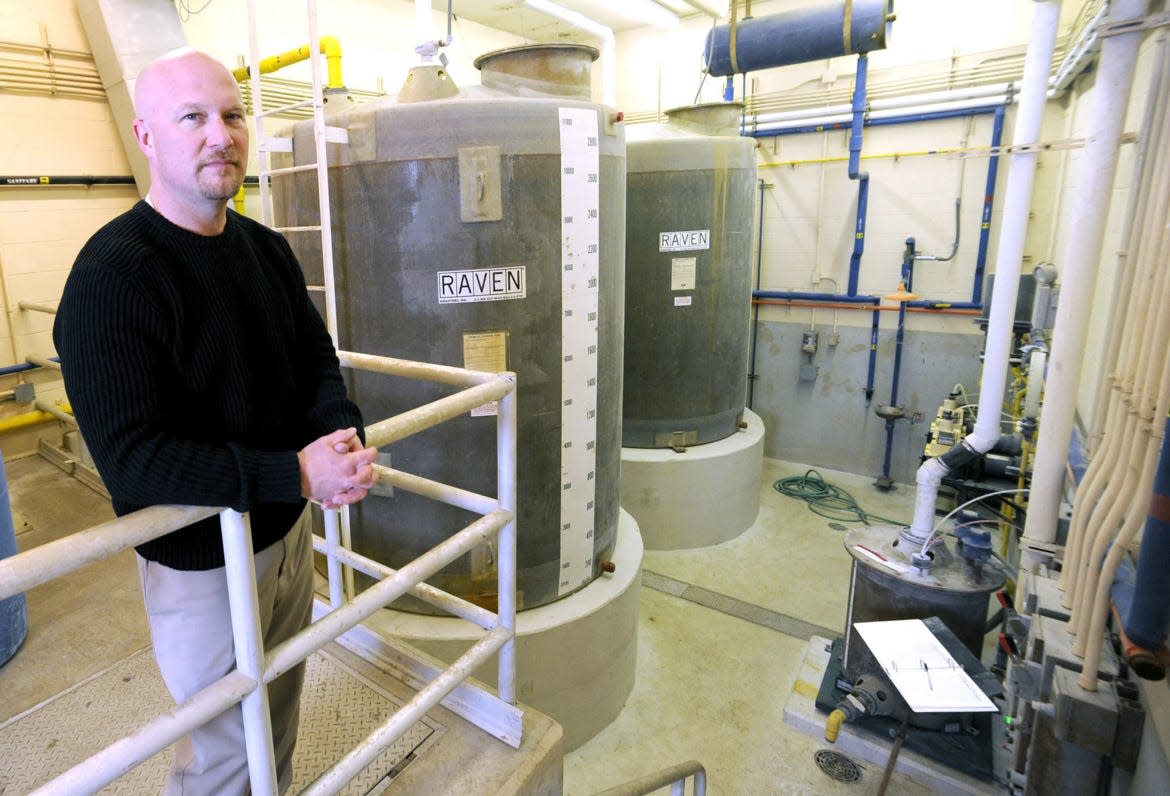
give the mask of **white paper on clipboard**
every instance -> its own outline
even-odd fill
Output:
[[[855,628],[889,679],[913,711],[923,713],[993,712],[999,709],[954,659],[940,641],[920,619],[854,623]]]

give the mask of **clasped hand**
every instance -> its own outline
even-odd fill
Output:
[[[377,452],[376,448],[364,447],[354,428],[339,430],[319,438],[298,452],[301,474],[301,485],[302,495],[328,509],[356,503],[365,497],[377,481],[377,475],[373,468],[373,462]]]

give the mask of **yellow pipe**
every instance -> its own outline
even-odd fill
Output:
[[[975,152],[975,148],[940,148],[940,149],[871,154],[861,155],[863,160],[892,159],[938,155],[953,155],[968,152]],[[829,157],[783,161],[760,161],[757,166],[768,168],[787,167],[791,168],[804,165],[824,164],[849,161],[849,156],[829,156]]]
[[[40,410],[32,411],[0,419],[0,433],[11,431],[46,422],[56,420],[56,417],[50,413]]]
[[[333,36],[321,36],[319,42],[319,51],[326,56],[327,68],[327,87],[331,89],[345,88],[342,76],[341,59],[342,55],[340,42]],[[312,50],[310,45],[306,44],[289,51],[262,59],[259,66],[261,75],[274,72],[286,66],[306,60],[310,57]],[[245,66],[233,71],[233,76],[241,83],[250,78],[249,67]]]
[[[825,740],[831,743],[835,743],[838,737],[841,725],[844,723],[847,717],[845,712],[842,709],[838,708],[832,711],[829,715],[826,722],[824,734]]]

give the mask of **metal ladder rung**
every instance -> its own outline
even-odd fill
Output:
[[[306,286],[306,290],[310,292],[317,292],[322,293],[326,290],[325,286],[311,285],[313,286]]]
[[[308,226],[274,227],[274,230],[278,232],[319,232],[323,228],[319,225],[310,225]]]
[[[255,115],[261,117],[268,117],[295,110],[305,107],[311,107],[315,101],[311,98],[302,100],[267,111],[261,111]]]
[[[313,170],[317,170],[317,163],[301,165],[267,170],[263,172],[264,176],[270,177]]]

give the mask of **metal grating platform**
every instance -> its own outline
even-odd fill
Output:
[[[128,656],[106,670],[0,725],[0,793],[26,793],[115,741],[172,705],[149,648]],[[309,657],[302,701],[302,715],[291,792],[299,792],[388,718],[402,704],[370,677],[357,672],[327,648]],[[405,764],[417,758],[443,728],[431,720],[419,721],[341,792],[349,795],[379,793]],[[100,791],[104,794],[137,794],[159,791],[172,757],[168,748]]]

